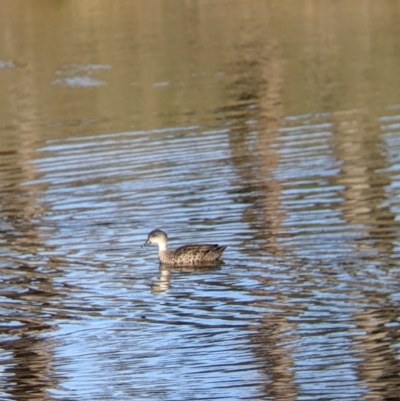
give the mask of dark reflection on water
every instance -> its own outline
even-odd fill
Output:
[[[400,391],[399,366],[399,282],[400,128],[397,57],[388,50],[398,45],[398,24],[393,2],[310,2],[273,3],[265,2],[193,2],[161,3],[158,12],[145,8],[141,2],[111,2],[102,10],[90,3],[51,4],[38,1],[38,12],[21,8],[23,18],[5,19],[18,11],[10,2],[0,17],[14,33],[34,28],[29,45],[42,50],[44,33],[39,11],[57,26],[54,42],[60,45],[60,27],[74,26],[70,41],[56,51],[41,63],[34,52],[17,53],[0,62],[0,77],[14,100],[2,100],[11,116],[1,116],[0,183],[0,348],[0,398],[5,400],[194,399],[332,400],[396,400]],[[168,231],[171,247],[191,242],[228,244],[221,266],[168,268],[159,265],[155,251],[139,247],[156,226]],[[72,15],[87,16],[83,24]],[[19,49],[19,42],[10,42],[11,49]],[[369,36],[366,26],[380,35]],[[23,82],[14,88],[8,82]]]
[[[48,268],[44,270],[37,265],[2,256],[0,266],[1,288],[1,295],[0,308],[1,312],[0,341],[0,346],[2,350],[1,362],[2,366],[1,393],[5,399],[40,400],[45,398],[48,388],[56,386],[57,381],[53,375],[51,366],[55,341],[50,338],[41,337],[41,333],[46,333],[56,329],[55,315],[62,316],[62,312],[47,310],[52,298],[58,298],[52,287],[52,281],[55,276],[55,272]]]

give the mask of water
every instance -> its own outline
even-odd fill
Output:
[[[0,400],[199,400],[397,400],[400,388],[399,233],[400,76],[398,70],[398,2],[286,2],[278,5],[266,2],[113,2],[100,8],[97,3],[73,1],[58,5],[39,0],[23,8],[19,1],[1,4],[3,52],[0,56],[1,103],[0,128],[0,244]],[[189,241],[228,244],[222,267],[159,269],[155,247],[141,248],[149,231],[158,227],[168,232],[172,248]]]

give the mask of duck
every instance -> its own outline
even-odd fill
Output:
[[[189,244],[181,246],[174,250],[170,250],[167,245],[168,237],[166,233],[159,229],[155,229],[148,234],[148,238],[144,245],[144,246],[153,245],[158,245],[158,255],[160,263],[164,265],[184,266],[187,265],[208,265],[222,262],[220,258],[227,246],[215,244]]]

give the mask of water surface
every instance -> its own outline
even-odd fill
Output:
[[[399,244],[400,162],[399,2],[269,2],[259,1],[201,2],[119,1],[100,6],[95,2],[52,2],[37,0],[22,7],[19,1],[1,4],[0,80],[4,89],[0,95],[0,188],[1,194],[0,315],[1,400],[92,400],[97,399],[206,400],[396,400],[400,390]],[[226,243],[225,264],[214,268],[159,269],[155,248],[142,248],[148,232],[157,227],[168,231],[171,247],[190,242]]]

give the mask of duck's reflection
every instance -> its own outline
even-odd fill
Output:
[[[194,265],[177,266],[166,264],[160,264],[159,269],[160,273],[157,279],[151,286],[151,290],[153,294],[160,294],[166,291],[170,288],[171,282],[171,278],[174,272],[179,273],[194,273],[199,274],[217,270],[221,268],[225,263],[221,261],[212,263],[199,265],[198,264]]]

